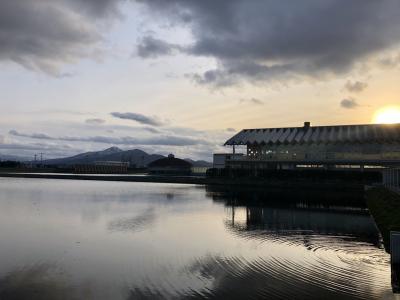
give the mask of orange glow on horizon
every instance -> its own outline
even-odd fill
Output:
[[[392,106],[390,107],[385,107],[381,109],[380,109],[374,114],[373,123],[378,124],[391,124],[400,123],[400,107],[396,106]]]

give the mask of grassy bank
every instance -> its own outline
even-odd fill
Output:
[[[390,231],[400,231],[400,195],[387,189],[383,188],[374,188],[366,191],[366,198],[368,207],[383,237],[385,248],[388,253],[390,250]]]

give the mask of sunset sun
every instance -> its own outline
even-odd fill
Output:
[[[377,111],[374,116],[373,122],[377,124],[389,124],[400,123],[400,107],[386,107]]]

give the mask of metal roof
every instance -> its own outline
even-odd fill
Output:
[[[302,127],[274,128],[244,129],[225,142],[225,145],[267,144],[269,145],[290,144],[322,144],[375,143],[400,143],[400,123],[396,124],[377,124],[355,125],[321,126],[310,126],[306,124]]]

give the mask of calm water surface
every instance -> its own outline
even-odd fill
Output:
[[[229,189],[184,185],[88,181],[0,178],[0,299],[395,299],[391,292],[389,257],[380,246],[378,233],[371,218],[365,209],[357,204],[357,197],[341,195],[337,196],[340,201],[333,200],[326,194],[306,195],[299,193],[285,195],[274,192],[233,191]]]

